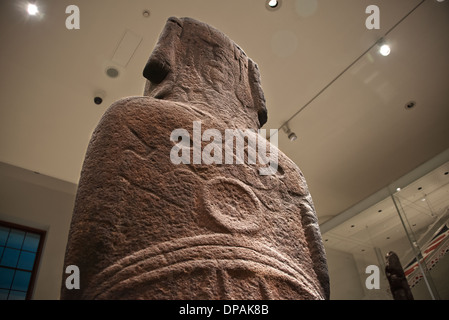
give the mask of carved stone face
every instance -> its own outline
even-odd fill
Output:
[[[188,18],[169,18],[167,23],[151,56],[142,74],[148,79],[145,95],[160,99],[188,102],[202,101],[215,108],[220,113],[226,110],[230,113],[243,110],[257,120],[259,129],[267,120],[267,114],[264,96],[261,88],[259,71],[256,64],[231,40],[221,32],[201,22]]]

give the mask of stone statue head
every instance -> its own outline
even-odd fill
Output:
[[[155,48],[146,64],[143,74],[147,81],[144,95],[162,99],[186,102],[202,102],[215,108],[218,112],[232,114],[234,110],[241,109],[233,116],[238,116],[243,109],[250,117],[258,128],[262,127],[267,121],[267,112],[263,93],[260,82],[260,75],[257,65],[244,53],[240,47],[220,31],[206,24],[190,18],[176,18],[172,17],[168,20]]]

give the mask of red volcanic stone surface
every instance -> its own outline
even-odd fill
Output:
[[[266,122],[267,114],[257,66],[236,44],[218,30],[189,18],[169,18],[144,71],[147,80],[144,96],[126,98],[116,102],[105,112],[91,139],[82,169],[67,246],[64,266],[77,265],[80,271],[80,289],[67,289],[63,280],[61,299],[328,299],[329,283],[326,259],[313,203],[304,178],[299,168],[274,145],[258,135],[257,130]],[[257,137],[270,153],[277,152],[275,174],[261,175],[259,170],[268,166],[260,161],[254,164],[194,163],[195,144],[193,124],[200,121],[202,133],[211,128],[225,137],[225,129],[246,130],[247,135],[244,152],[247,158],[254,147],[246,142]],[[190,162],[174,164],[169,155],[180,141],[171,139],[172,131],[183,127],[188,136],[184,148]],[[203,150],[212,142],[202,139],[197,146]],[[226,148],[224,143],[213,152],[221,151],[224,159]],[[237,144],[233,144],[231,151],[237,154]]]

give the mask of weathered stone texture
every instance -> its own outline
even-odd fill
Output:
[[[61,299],[326,299],[329,295],[327,264],[312,200],[302,173],[292,161],[278,150],[278,169],[275,175],[259,175],[262,164],[173,164],[170,160],[170,151],[176,143],[169,139],[173,129],[184,128],[193,136],[192,123],[201,120],[202,130],[217,129],[224,135],[224,129],[259,129],[266,121],[266,108],[256,64],[234,43],[219,31],[203,23],[187,18],[169,18],[144,71],[147,81],[145,96],[125,98],[113,104],[106,112],[95,130],[87,151],[81,175],[67,247],[65,266],[78,265],[81,275],[81,290],[67,290],[63,283]],[[202,142],[203,149],[209,142]]]

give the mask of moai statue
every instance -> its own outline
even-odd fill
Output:
[[[64,267],[75,264],[80,270],[80,289],[68,290],[63,282],[61,299],[329,299],[329,283],[326,258],[313,203],[303,176],[297,166],[257,131],[268,119],[257,66],[237,45],[222,33],[208,25],[189,18],[169,18],[143,73],[147,83],[143,97],[129,97],[116,102],[105,112],[93,135],[87,151],[80,179],[69,236]],[[251,162],[256,148],[253,141],[272,160]],[[231,140],[225,139],[229,133],[237,133]],[[239,139],[245,143],[239,151]]]
[[[409,285],[402,266],[400,262],[399,258],[395,252],[391,251],[386,255],[386,265],[385,270],[386,274],[390,287],[391,292],[394,300],[414,300],[414,298]]]

